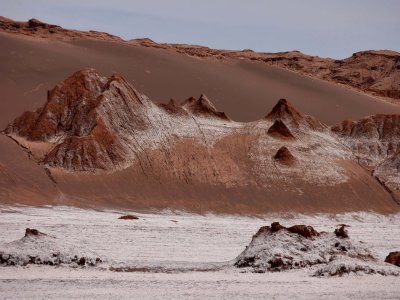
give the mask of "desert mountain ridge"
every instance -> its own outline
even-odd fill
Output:
[[[304,54],[298,51],[292,51],[275,53],[257,52],[247,49],[241,51],[231,50],[218,50],[196,45],[157,43],[148,38],[135,39],[126,41],[116,36],[101,32],[93,31],[82,31],[65,29],[57,25],[48,24],[33,18],[27,22],[18,22],[0,16],[0,31],[11,33],[56,40],[68,40],[87,39],[125,43],[139,46],[173,51],[182,54],[199,58],[208,58],[221,60],[236,59],[243,59],[290,70],[298,73],[347,86],[372,95],[394,100],[396,103],[400,97],[400,53],[390,50],[371,50],[356,52],[350,57],[343,59],[322,58]]]
[[[235,122],[222,112],[203,94],[198,98],[191,97],[181,103],[172,100],[163,104],[155,103],[137,90],[120,75],[115,74],[106,78],[93,69],[84,69],[73,74],[49,91],[46,103],[36,110],[24,113],[6,127],[4,134],[18,144],[27,158],[43,171],[55,189],[54,196],[42,195],[36,190],[35,200],[11,193],[13,187],[21,189],[24,181],[20,182],[13,171],[14,166],[5,159],[0,162],[8,183],[0,185],[2,201],[38,202],[96,206],[114,205],[139,209],[166,208],[200,211],[259,213],[270,211],[335,211],[368,210],[391,212],[399,210],[398,152],[400,147],[398,115],[376,115],[357,122],[349,121],[330,127],[310,116],[302,114],[287,100],[281,99],[264,118],[251,122]]]
[[[255,61],[272,66],[283,68],[303,74],[354,88],[363,92],[377,96],[393,99],[400,99],[400,53],[392,50],[370,50],[353,53],[351,57],[340,59],[323,58],[304,54],[297,50],[277,53],[257,52],[248,49],[240,51],[232,50],[218,50],[202,46],[181,44],[160,44],[148,39],[138,39],[129,41],[142,46],[175,51],[179,53],[195,57],[204,58],[214,58],[220,60],[225,60],[231,58],[243,59]]]

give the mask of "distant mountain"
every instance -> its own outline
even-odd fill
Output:
[[[214,58],[220,60],[225,60],[231,58],[237,58],[260,62],[269,65],[287,69],[318,78],[348,86],[370,94],[396,100],[400,99],[400,53],[389,50],[371,50],[354,53],[351,57],[339,60],[307,55],[297,51],[292,51],[276,53],[255,52],[249,49],[240,51],[232,50],[219,50],[197,45],[157,43],[148,38],[136,39],[125,41],[118,37],[103,32],[93,31],[82,31],[65,29],[57,25],[48,24],[33,18],[26,22],[19,22],[0,16],[0,31],[44,38],[63,40],[73,40],[85,38],[94,40],[119,42],[153,48],[172,50],[182,54],[202,58]]]

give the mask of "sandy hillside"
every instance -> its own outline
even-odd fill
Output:
[[[0,90],[2,94],[0,127],[3,127],[17,115],[28,109],[32,109],[43,103],[48,89],[64,78],[77,70],[87,67],[95,68],[104,74],[110,75],[114,71],[118,72],[143,92],[156,101],[166,101],[172,98],[180,102],[190,96],[204,93],[213,99],[218,108],[224,111],[237,121],[253,121],[262,117],[263,113],[272,107],[277,98],[290,98],[298,108],[306,113],[317,117],[328,124],[333,124],[345,119],[356,119],[375,113],[391,113],[400,112],[400,107],[379,100],[367,95],[318,79],[296,73],[279,66],[269,65],[263,62],[235,57],[229,57],[223,60],[213,59],[202,59],[181,54],[172,49],[168,50],[143,46],[133,42],[125,42],[116,40],[83,36],[64,38],[49,38],[45,35],[36,36],[7,33],[0,33],[0,67],[4,75],[0,80]]]
[[[125,41],[104,33],[71,31],[35,20],[23,24],[0,18],[0,66],[4,75],[0,79],[2,98],[0,105],[0,127],[5,130],[1,136],[0,170],[4,176],[0,179],[1,203],[66,204],[95,207],[123,207],[147,210],[168,208],[204,212],[256,214],[271,211],[335,211],[372,210],[382,212],[398,211],[399,132],[397,126],[400,107],[338,84],[304,75],[277,64],[271,65],[265,62],[236,55],[225,55],[223,59],[190,54],[172,47],[154,47],[135,41]],[[360,129],[354,135],[353,126]],[[341,121],[350,119],[361,121]]]

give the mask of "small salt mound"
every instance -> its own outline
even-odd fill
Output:
[[[35,229],[27,229],[24,237],[18,240],[6,244],[0,245],[0,265],[6,265],[25,266],[29,264],[53,265],[90,266],[94,266],[102,262],[102,260],[92,252],[86,249],[70,244],[59,239],[41,232]]]
[[[327,276],[341,275],[347,273],[357,273],[391,275],[400,275],[399,271],[389,265],[382,262],[378,262],[370,250],[368,246],[360,242],[354,242],[349,239],[343,225],[334,233],[318,232],[310,226],[301,225],[297,225],[287,228],[276,222],[268,226],[263,227],[254,235],[250,244],[246,248],[235,260],[234,265],[239,268],[243,268],[251,272],[257,272],[261,273],[269,271],[280,271],[292,269],[297,269],[316,266],[320,268],[315,271],[314,276]]]

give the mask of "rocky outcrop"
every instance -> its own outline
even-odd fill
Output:
[[[266,119],[273,121],[280,120],[292,125],[293,127],[298,128],[299,126],[303,126],[315,130],[322,130],[325,126],[320,122],[316,119],[310,116],[304,115],[297,111],[294,107],[288,100],[284,99],[280,99],[277,103],[273,108],[270,113],[267,114]]]
[[[193,97],[191,97],[187,99],[182,103],[182,107],[187,111],[196,116],[199,116],[215,118],[227,121],[230,121],[229,117],[223,112],[219,112],[207,97],[203,94],[202,93],[198,100]]]
[[[339,225],[339,226],[334,232],[337,237],[342,238],[349,238],[348,233],[348,231],[344,228],[348,226],[344,224],[343,224],[341,225]]]
[[[270,113],[267,114],[266,118],[273,121],[279,119],[289,122],[296,127],[299,127],[300,123],[304,120],[303,116],[285,99],[280,99],[276,105],[273,108]]]
[[[364,51],[355,53],[350,57],[343,60],[335,61],[329,66],[330,72],[322,76],[322,78],[327,78],[336,82],[349,85],[358,89],[380,96],[397,99],[400,99],[400,92],[399,88],[400,76],[400,54],[397,52],[385,50],[387,51]]]
[[[157,103],[157,105],[163,109],[168,113],[179,116],[187,116],[188,114],[188,112],[179,104],[174,100],[173,99],[169,99],[171,100],[167,103]]]
[[[40,230],[34,229],[26,228],[25,235],[25,237],[32,236],[41,236],[46,235],[46,234],[39,231]]]
[[[400,251],[396,251],[394,252],[390,252],[388,256],[385,258],[385,262],[395,265],[399,267],[400,267]]]
[[[283,271],[291,269],[309,268],[314,276],[340,276],[347,273],[357,273],[391,275],[399,276],[400,272],[392,267],[388,267],[384,264],[378,262],[373,253],[368,247],[360,242],[355,242],[348,238],[338,237],[335,233],[317,232],[312,226],[300,225],[295,225],[287,228],[281,225],[276,221],[269,226],[261,227],[258,232],[254,235],[250,243],[246,248],[234,261],[235,266],[246,271],[261,273],[271,271]]]
[[[258,236],[262,234],[265,234],[278,232],[282,230],[288,232],[297,234],[305,238],[312,238],[320,235],[312,226],[300,225],[296,225],[286,228],[288,227],[283,226],[278,222],[274,222],[270,224],[272,225],[271,226],[267,226],[261,227],[258,231],[255,236]]]
[[[292,140],[295,139],[295,138],[291,132],[288,128],[283,121],[279,120],[275,120],[271,127],[268,129],[267,133],[272,136],[277,138],[284,139]]]
[[[287,100],[280,100],[266,117],[257,121],[246,123],[234,122],[218,110],[204,94],[198,98],[190,98],[181,105],[171,101],[166,104],[156,104],[129,84],[121,77],[115,74],[106,79],[91,68],[75,73],[52,89],[44,106],[32,112],[25,112],[6,128],[5,133],[45,169],[53,184],[75,195],[78,203],[83,199],[101,199],[106,206],[114,198],[119,204],[127,202],[142,205],[148,201],[159,201],[157,205],[184,204],[193,207],[208,205],[236,209],[229,205],[216,203],[214,197],[229,199],[237,197],[236,205],[250,207],[247,198],[250,190],[260,205],[273,209],[272,201],[277,201],[283,206],[293,207],[294,203],[303,207],[328,206],[334,203],[339,208],[361,202],[370,204],[361,207],[368,207],[377,201],[384,201],[378,206],[390,211],[397,207],[386,189],[355,162],[355,156],[340,134],[334,133],[327,127],[298,112]],[[204,200],[185,203],[187,197],[197,197]],[[333,193],[339,185],[341,194]],[[302,199],[295,202],[286,199]]]
[[[109,79],[102,77],[93,69],[87,69],[77,72],[56,86],[53,90],[49,91],[46,104],[34,112],[26,112],[5,129],[7,134],[25,138],[29,141],[49,142],[53,145],[43,159],[43,163],[51,167],[62,168],[80,171],[87,171],[99,169],[109,170],[119,166],[125,162],[125,157],[128,153],[127,135],[146,128],[149,122],[145,115],[141,113],[150,104],[149,100],[141,95],[134,89],[121,77],[113,74]]]
[[[359,163],[368,168],[373,170],[373,175],[378,177],[381,181],[395,191],[400,189],[399,171],[400,169],[400,115],[388,115],[378,114],[355,121],[346,120],[336,125],[331,128],[332,132],[339,136],[343,143],[347,145],[353,152]]]
[[[121,42],[124,41],[120,38],[104,32],[93,31],[93,30],[87,32],[83,31],[65,29],[60,26],[56,25],[48,24],[36,19],[31,19],[26,22],[20,22],[16,21],[0,16],[0,30],[6,32],[26,35],[29,36],[34,36],[44,38],[48,38],[62,40],[72,40],[86,38],[98,40],[111,41],[117,41]]]
[[[76,245],[74,245],[67,243],[61,239],[45,234],[35,229],[26,228],[25,236],[18,240],[0,245],[0,266],[25,266],[30,264],[56,266],[64,265],[73,267],[82,266],[95,266],[103,262],[94,252]]]

